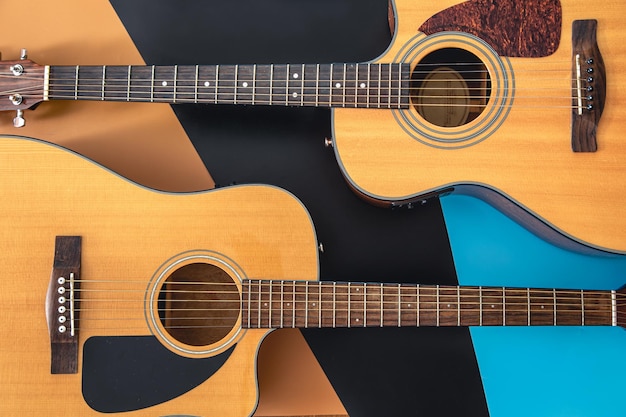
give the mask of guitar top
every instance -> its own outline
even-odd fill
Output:
[[[454,191],[476,195],[496,205],[544,237],[558,243],[572,237],[595,249],[626,252],[626,219],[622,214],[626,161],[626,146],[620,138],[626,94],[620,79],[626,60],[626,46],[620,41],[626,5],[615,1],[592,11],[580,0],[514,2],[476,2],[417,3],[409,0],[394,1],[396,33],[388,50],[371,63],[250,65],[140,66],[39,66],[27,60],[2,63],[1,69],[6,78],[0,108],[22,110],[46,100],[89,100],[333,107],[334,145],[340,166],[356,191],[378,203],[400,206]],[[549,226],[535,227],[538,219]],[[14,123],[23,124],[19,112]]]
[[[264,186],[237,187],[193,194],[174,194],[157,192],[137,186],[66,150],[34,140],[2,137],[0,141],[0,179],[3,198],[0,203],[0,239],[3,248],[0,264],[4,277],[0,282],[0,288],[7,300],[0,308],[3,325],[0,346],[1,388],[0,415],[13,415],[18,409],[21,415],[78,416],[98,415],[82,397],[83,343],[94,336],[147,336],[156,333],[147,317],[146,301],[150,283],[162,268],[187,263],[212,262],[240,279],[258,277],[316,279],[318,272],[316,237],[308,214],[300,202],[291,195],[274,187]],[[235,337],[230,345],[211,354],[218,358],[225,350],[229,361],[206,381],[180,397],[146,409],[123,414],[142,416],[189,414],[196,415],[244,416],[252,413],[257,401],[255,363],[258,346],[268,329],[245,331]],[[73,329],[78,338],[77,373],[51,367],[51,343],[67,344],[60,336],[69,338]],[[70,264],[72,250],[54,244],[57,236],[81,236],[80,271],[63,275],[67,293],[59,293],[61,284],[55,277],[48,292],[51,272]],[[74,317],[69,316],[72,303],[80,304]],[[48,306],[48,324],[44,312],[44,303]],[[70,299],[72,281],[76,296]],[[176,352],[182,356],[199,356],[195,354]]]

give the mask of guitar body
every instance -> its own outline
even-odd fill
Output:
[[[316,238],[308,212],[293,196],[274,187],[264,186],[235,187],[194,194],[173,194],[157,192],[137,186],[64,149],[34,140],[3,137],[0,141],[0,178],[2,194],[0,205],[0,240],[2,244],[0,289],[5,299],[0,309],[3,324],[0,337],[0,387],[2,391],[0,415],[88,416],[101,414],[89,406],[83,397],[83,346],[94,336],[149,336],[155,333],[155,324],[150,322],[150,312],[157,307],[146,300],[158,271],[169,268],[176,269],[176,262],[209,263],[227,271],[233,280],[250,277],[317,279],[318,267]],[[257,348],[268,330],[249,330],[238,333],[225,345],[208,353],[183,353],[169,345],[169,350],[181,356],[218,358],[227,350],[230,354],[227,361],[208,379],[180,396],[144,409],[131,409],[119,415],[136,416],[197,415],[243,416],[252,414],[258,400],[255,370]],[[44,307],[55,254],[55,236],[82,236],[81,282],[78,327],[78,373],[51,374],[51,346]]]
[[[626,46],[622,40],[626,3],[613,0],[591,10],[585,2],[569,0],[542,2],[531,0],[523,2],[487,2],[492,7],[482,9],[478,2],[422,2],[410,0],[395,0],[395,36],[389,48],[376,62],[411,62],[415,78],[416,64],[437,49],[469,51],[486,65],[490,73],[491,89],[486,92],[489,99],[478,116],[457,126],[440,126],[436,118],[426,120],[415,100],[409,110],[386,110],[334,109],[333,118],[336,155],[346,177],[354,188],[369,199],[385,203],[405,203],[452,191],[473,194],[492,202],[506,200],[514,202],[513,215],[523,222],[537,223],[537,217],[555,228],[555,234],[573,237],[589,246],[621,252],[626,251],[626,217],[623,212],[626,183],[626,142],[623,136],[623,121],[626,117],[626,84],[621,81],[626,65]],[[597,128],[597,152],[572,152],[572,22],[579,19],[597,19],[597,42],[606,66],[606,101]],[[520,24],[519,41],[495,27],[501,20],[506,25]],[[458,30],[464,26],[484,29],[486,40]],[[450,75],[446,80],[460,90],[469,91],[463,82]],[[445,119],[464,118],[462,114],[452,111],[439,117]],[[537,46],[525,43],[534,35],[542,40]],[[542,33],[532,12],[541,14]],[[456,103],[464,103],[453,94],[448,98]],[[427,36],[420,29],[432,32]]]

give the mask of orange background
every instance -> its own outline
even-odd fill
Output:
[[[165,191],[193,191],[214,188],[213,181],[169,105],[162,104],[136,103],[66,102],[44,102],[35,110],[25,112],[26,126],[19,129],[12,126],[13,112],[0,113],[0,134],[28,136],[56,143],[71,149],[142,185]],[[3,60],[18,60],[21,48],[28,48],[28,58],[42,65],[115,65],[144,64],[143,60],[109,2],[105,0],[82,1],[78,0],[34,1],[24,0],[20,2],[1,2],[0,14],[7,23],[0,28],[0,48]],[[260,396],[257,416],[320,415],[347,415],[345,410],[301,334],[298,330],[280,330],[270,334],[260,348],[258,361]]]

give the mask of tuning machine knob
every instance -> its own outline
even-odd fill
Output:
[[[14,127],[19,128],[23,127],[25,125],[24,112],[23,110],[19,109],[17,112],[16,117],[13,119],[13,123]]]

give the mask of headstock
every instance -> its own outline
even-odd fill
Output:
[[[14,119],[14,126],[20,127],[24,126],[23,110],[33,107],[45,99],[46,67],[37,64],[30,60],[26,59],[26,51],[22,49],[21,59],[14,61],[0,61],[0,111],[17,110],[17,115]]]

